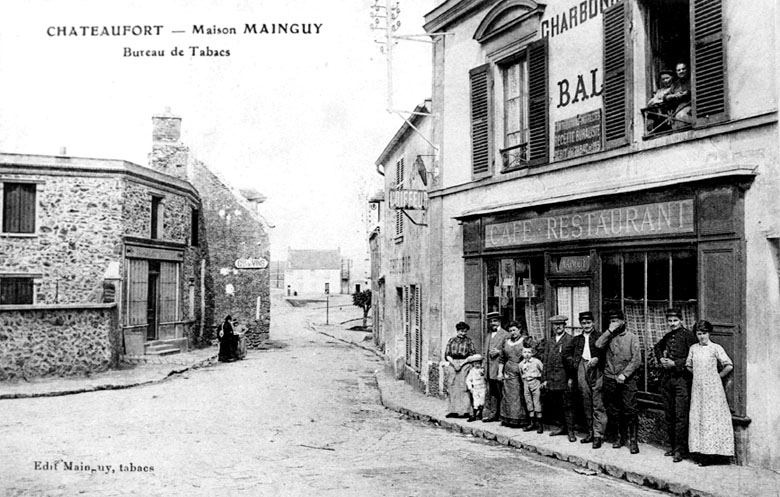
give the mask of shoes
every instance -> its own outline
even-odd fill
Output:
[[[544,424],[540,421],[537,421],[537,434],[542,434],[544,430],[543,425]]]
[[[629,446],[631,454],[639,454],[638,439],[638,423],[636,419],[633,419],[629,424]]]
[[[459,414],[455,413],[449,413],[445,415],[445,418],[455,418],[459,417]]]
[[[673,455],[673,462],[675,463],[680,462],[683,460],[683,456],[681,454],[677,453]]]
[[[595,449],[597,449],[601,448],[602,444],[602,438],[600,437],[594,437],[592,444],[592,448]]]
[[[617,449],[618,449],[624,446],[625,444],[625,440],[621,437],[617,439],[616,440],[612,445],[612,448]]]
[[[572,433],[574,432],[568,432],[568,441],[574,443],[572,442],[576,442],[576,436]]]
[[[495,422],[499,421],[499,418],[497,417],[494,417],[490,418],[481,420],[486,423],[491,422]]]
[[[468,417],[467,422],[472,422],[476,421],[477,418],[473,415]]]
[[[524,432],[528,432],[532,431],[537,428],[534,423],[531,423],[524,427],[523,430]]]
[[[559,427],[549,433],[549,436],[558,436],[567,434],[566,430],[562,427]]]
[[[580,443],[585,444],[593,442],[594,437],[590,434],[589,433],[586,437],[580,440]]]
[[[667,457],[670,457],[674,455],[675,453],[674,449],[669,449],[671,450],[666,451],[663,455]]]

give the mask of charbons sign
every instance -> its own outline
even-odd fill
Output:
[[[484,240],[485,248],[492,248],[564,241],[595,239],[607,239],[627,237],[690,233],[694,232],[693,209],[693,199],[688,199],[641,205],[544,216],[536,218],[516,220],[511,222],[490,224],[485,225]]]

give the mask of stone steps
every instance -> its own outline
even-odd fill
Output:
[[[161,356],[165,356],[170,355],[177,354],[181,353],[181,349],[173,346],[171,344],[159,341],[153,342],[147,342],[145,349],[145,355]]]

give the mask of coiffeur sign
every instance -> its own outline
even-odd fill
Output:
[[[485,248],[492,248],[564,241],[629,237],[668,234],[692,233],[694,229],[693,214],[693,199],[687,199],[642,205],[545,216],[531,219],[523,219],[505,223],[487,224],[485,228]]]
[[[268,263],[267,259],[263,258],[240,258],[235,260],[235,267],[239,269],[264,269],[268,267]]]

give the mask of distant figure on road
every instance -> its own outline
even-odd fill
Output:
[[[231,362],[237,360],[238,337],[234,332],[231,315],[227,315],[224,320],[219,330],[218,335],[220,341],[219,354],[218,358],[220,362]]]
[[[464,322],[460,322],[456,324],[457,335],[448,341],[445,352],[445,359],[449,363],[446,370],[448,405],[448,413],[445,417],[470,417],[472,413],[472,405],[466,381],[469,372],[472,366],[472,361],[479,357],[473,342],[467,335],[467,331],[471,328]]]

